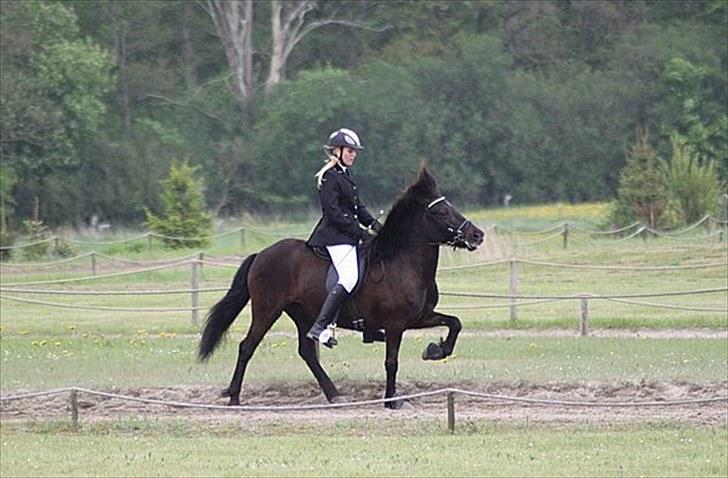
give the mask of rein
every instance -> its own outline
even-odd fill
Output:
[[[446,246],[452,247],[454,251],[459,247],[470,247],[465,238],[465,230],[473,223],[469,220],[466,219],[456,228],[450,225],[447,226],[447,232],[454,234],[449,240],[441,242],[417,242],[402,244],[399,247],[435,246],[437,247]],[[428,211],[434,206],[444,201],[448,204],[445,196],[440,196],[427,204],[426,209]]]

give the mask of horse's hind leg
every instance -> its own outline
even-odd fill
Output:
[[[260,343],[267,332],[280,315],[282,311],[264,313],[256,309],[254,304],[253,309],[251,325],[245,338],[240,342],[238,356],[235,370],[230,385],[223,394],[230,397],[229,405],[240,405],[240,394],[246,368],[249,361],[257,347]]]
[[[305,336],[312,322],[304,320],[304,317],[301,312],[291,307],[285,311],[295,322],[298,332],[298,352],[300,356],[305,362],[313,374],[324,394],[329,402],[333,402],[335,398],[339,396],[339,392],[321,365],[318,358],[316,348],[316,343]]]

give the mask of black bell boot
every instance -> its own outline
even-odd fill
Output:
[[[338,343],[331,332],[328,327],[335,319],[341,307],[349,295],[341,284],[336,284],[326,297],[318,317],[311,329],[307,332],[306,336],[311,339],[323,344],[329,348],[333,348]]]
[[[366,344],[377,342],[385,342],[386,338],[384,330],[380,329],[365,329],[363,332],[362,341]]]

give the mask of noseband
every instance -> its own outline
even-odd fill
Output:
[[[447,227],[448,232],[453,234],[453,237],[444,243],[454,248],[459,247],[469,247],[469,245],[465,239],[465,230],[471,225],[471,221],[466,219],[456,228],[449,225]],[[445,196],[442,196],[432,201],[427,205],[426,209],[429,210],[435,205],[446,200]]]

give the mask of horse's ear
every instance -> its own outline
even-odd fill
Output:
[[[412,187],[419,195],[426,196],[432,195],[437,193],[437,186],[436,182],[434,178],[429,172],[423,162],[420,167],[420,169],[416,180]]]

